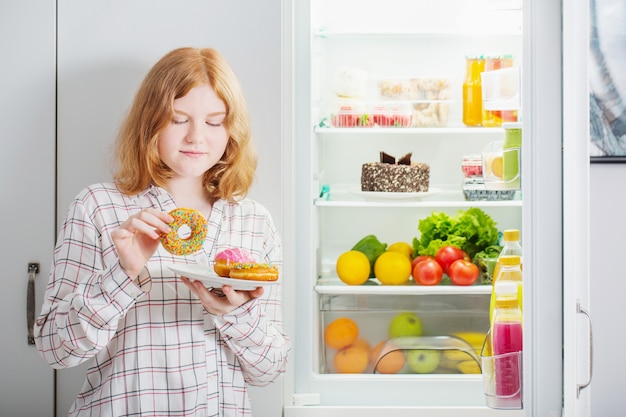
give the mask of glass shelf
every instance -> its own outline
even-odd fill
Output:
[[[314,290],[319,294],[340,294],[363,295],[385,294],[386,295],[417,295],[422,294],[435,295],[450,295],[491,294],[492,289],[491,285],[474,285],[468,286],[446,285],[425,286],[412,283],[405,285],[348,285],[341,282],[338,277],[323,277],[318,279]]]
[[[360,192],[360,184],[335,184],[328,186],[328,192],[322,194],[314,200],[314,206],[319,207],[366,207],[370,208],[381,207],[428,207],[435,208],[456,207],[460,208],[479,207],[522,207],[522,200],[519,198],[511,200],[465,200],[461,187],[452,185],[434,186],[430,190],[438,189],[436,193],[422,198],[418,197],[398,198],[396,193],[380,193],[380,198],[369,198],[370,194]],[[415,196],[418,193],[410,193]]]

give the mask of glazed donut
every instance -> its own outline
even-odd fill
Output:
[[[255,261],[251,254],[244,250],[239,248],[229,248],[217,253],[214,259],[214,270],[220,277],[229,277],[229,273],[233,264],[238,263],[254,263]]]
[[[261,281],[277,281],[279,273],[277,268],[266,263],[237,263],[233,265],[232,264],[229,276],[234,279],[252,280]]]
[[[203,215],[194,209],[186,208],[176,208],[168,213],[175,219],[169,225],[171,229],[170,232],[161,236],[161,244],[167,251],[175,255],[189,255],[198,251],[202,246],[207,234],[208,224]]]

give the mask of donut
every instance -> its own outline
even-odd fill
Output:
[[[233,264],[238,263],[254,263],[255,260],[251,254],[244,250],[239,248],[229,248],[217,253],[214,259],[214,270],[220,277],[229,277],[229,273]]]
[[[233,265],[232,264],[229,276],[234,279],[265,281],[277,281],[279,273],[277,267],[264,263],[237,263]]]
[[[175,255],[189,255],[198,251],[202,246],[207,234],[208,224],[203,215],[194,209],[186,208],[176,208],[168,213],[175,219],[169,225],[171,229],[169,233],[162,235],[160,240],[163,247],[169,252]]]

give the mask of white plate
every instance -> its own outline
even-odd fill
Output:
[[[236,290],[253,290],[259,287],[267,286],[276,284],[279,281],[264,281],[246,280],[227,278],[216,275],[212,267],[207,265],[187,264],[181,265],[168,265],[169,269],[176,273],[191,279],[197,280],[202,282],[210,288],[221,288],[225,285],[229,285]]]
[[[429,191],[423,192],[384,192],[366,191],[362,191],[358,188],[351,190],[352,193],[368,200],[418,200],[435,195],[441,192],[441,189],[437,188],[429,187]]]

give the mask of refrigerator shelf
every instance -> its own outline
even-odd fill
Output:
[[[314,288],[318,294],[342,294],[365,295],[417,295],[421,294],[438,295],[458,295],[481,294],[491,294],[491,285],[479,285],[465,286],[447,285],[425,286],[413,284],[401,285],[348,285],[344,284],[337,278],[334,277],[330,278],[319,278]]]
[[[465,127],[461,126],[453,127],[408,127],[404,128],[390,127],[348,127],[344,128],[315,126],[314,132],[321,135],[330,134],[361,134],[385,135],[394,134],[413,135],[420,134],[418,135],[449,134],[455,134],[464,135],[468,134],[493,135],[497,138],[504,136],[504,129],[500,128]]]
[[[522,200],[518,197],[512,200],[466,200],[463,194],[462,187],[448,184],[433,186],[430,193],[425,193],[421,196],[417,193],[407,193],[406,199],[398,196],[402,193],[380,193],[380,197],[372,198],[370,193],[360,193],[360,184],[333,184],[323,187],[318,198],[314,199],[314,207],[347,207],[376,208],[381,207],[386,208],[399,207],[454,208],[485,207],[522,207]]]

